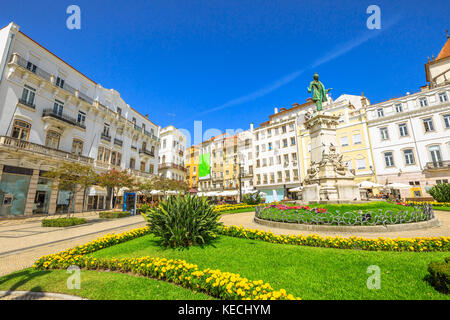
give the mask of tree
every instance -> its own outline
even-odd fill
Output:
[[[69,199],[68,216],[69,218],[71,212],[73,204],[73,199],[77,193],[83,190],[84,192],[89,187],[97,183],[99,178],[98,174],[95,172],[91,166],[84,165],[76,163],[63,163],[62,165],[45,173],[43,176],[47,178],[50,178],[57,182],[58,182],[58,190],[64,190],[71,191],[72,195]],[[83,198],[83,208],[84,210],[85,199],[85,195]]]
[[[107,172],[100,175],[99,178],[99,184],[104,187],[111,188],[113,193],[111,198],[111,202],[110,204],[112,208],[113,199],[118,193],[121,188],[129,188],[131,189],[137,186],[134,176],[129,173],[129,172],[125,170],[121,171],[113,169]]]

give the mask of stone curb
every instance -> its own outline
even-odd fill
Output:
[[[0,291],[0,301],[2,298],[14,296],[13,300],[36,300],[42,298],[50,298],[54,300],[89,300],[87,299],[71,295],[52,293],[42,292],[20,291]]]
[[[337,226],[315,225],[309,225],[293,223],[288,223],[265,220],[260,219],[255,216],[254,222],[261,225],[270,227],[293,230],[313,231],[344,232],[352,233],[353,232],[391,232],[408,231],[415,230],[432,228],[441,226],[441,224],[437,218],[434,218],[428,221],[419,222],[394,225],[378,226]]]

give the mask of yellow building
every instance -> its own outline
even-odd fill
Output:
[[[186,182],[189,186],[189,188],[198,188],[198,182],[199,160],[199,150],[197,146],[192,146],[188,148],[187,147],[185,156],[186,176]]]
[[[369,181],[377,183],[370,138],[368,132],[366,112],[366,108],[370,103],[366,97],[362,96],[348,95],[341,95],[339,98],[326,104],[323,111],[336,115],[340,115],[339,124],[337,128],[337,135],[338,147],[342,153],[349,169],[355,174],[355,182]],[[298,142],[300,165],[303,178],[307,175],[307,169],[309,168],[310,160],[311,143],[308,131],[300,124],[298,127]],[[303,114],[307,111],[311,112],[315,109],[315,104],[307,103],[300,114]]]

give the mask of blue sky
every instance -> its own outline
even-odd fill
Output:
[[[104,87],[118,90],[126,102],[161,126],[172,125],[193,131],[193,120],[203,120],[203,130],[210,128],[227,129],[248,128],[251,121],[257,126],[268,119],[275,107],[289,107],[294,103],[303,103],[309,97],[306,88],[316,71],[327,88],[334,88],[331,95],[336,99],[341,93],[358,94],[362,92],[374,103],[419,90],[420,86],[425,84],[424,65],[428,56],[437,55],[446,41],[445,30],[450,28],[450,1],[277,1],[217,0],[89,1],[80,0],[64,1],[17,1],[3,1],[0,20],[2,26],[14,21],[20,26],[22,31]],[[82,30],[67,30],[66,25],[66,7],[75,3],[81,8]],[[377,4],[381,9],[381,30],[370,30],[366,28],[367,6]]]

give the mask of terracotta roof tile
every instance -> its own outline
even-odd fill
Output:
[[[436,61],[442,59],[449,57],[450,57],[450,38],[447,38],[447,40],[439,54],[436,59]]]

